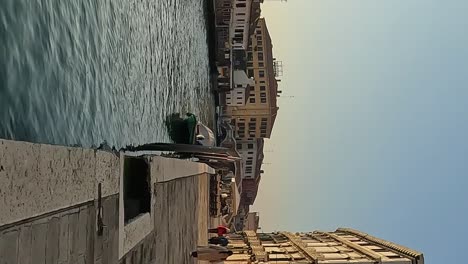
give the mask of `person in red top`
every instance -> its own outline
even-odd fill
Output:
[[[208,229],[208,233],[217,233],[219,237],[220,236],[224,236],[222,235],[226,234],[230,232],[230,229],[221,225],[216,228],[214,228]]]

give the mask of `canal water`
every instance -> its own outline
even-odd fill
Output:
[[[210,123],[213,118],[214,105],[209,78],[209,64],[204,0],[75,0],[71,1],[55,0],[1,0],[0,16],[0,138],[66,145],[94,146],[106,141],[109,145],[118,147],[153,142],[170,142],[163,120],[169,113],[190,111],[198,115],[202,121]]]

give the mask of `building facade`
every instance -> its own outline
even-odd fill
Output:
[[[249,230],[254,231],[256,232],[259,226],[259,219],[260,221],[259,213],[257,212],[249,212],[247,216],[247,218],[244,222],[244,226],[243,230]]]
[[[260,138],[256,139],[246,140],[236,140],[236,149],[242,159],[244,171],[242,179],[253,179],[257,178],[260,174],[261,169],[261,165],[263,161],[264,156],[263,154],[264,140]]]
[[[339,264],[373,264],[377,263],[386,264],[424,264],[424,258],[422,253],[394,243],[381,239],[372,236],[357,230],[346,228],[340,228],[333,232],[327,232],[317,231],[306,233],[276,232],[274,233],[256,233],[252,231],[245,231],[240,233],[243,239],[244,244],[240,243],[240,238],[236,235],[233,248],[243,246],[244,250],[241,254],[236,252],[224,262],[232,264],[251,263],[267,263],[284,264],[288,263]],[[249,253],[245,257],[245,251]]]
[[[233,81],[234,87],[230,90],[225,93],[226,101],[226,106],[244,106],[246,102],[247,98],[246,91],[249,91],[255,84],[254,80],[249,78],[244,71],[240,70],[235,70],[233,73]]]
[[[251,36],[260,16],[260,5],[264,0],[233,0],[232,12],[229,33],[230,44],[232,53],[231,59],[232,63],[232,68],[245,70],[246,64],[246,54],[250,41],[250,36]]]
[[[232,16],[230,33],[231,41],[232,46],[233,50],[247,50],[249,44],[249,40],[251,33],[250,31],[252,27],[251,26],[255,24],[256,20],[260,15],[260,3],[264,1],[256,0],[233,0],[232,9]]]
[[[233,0],[214,0],[215,16],[215,24],[216,46],[216,61],[218,66],[226,66],[226,67],[230,65],[230,34],[229,36],[232,11],[232,6]]]
[[[214,0],[215,7],[215,11],[216,17],[215,15],[216,21],[216,26],[219,27],[229,27],[231,18],[231,12],[232,8],[233,0],[216,0],[215,2]]]
[[[251,38],[246,58],[247,75],[255,80],[255,85],[248,92],[246,102],[244,106],[233,106],[227,108],[227,114],[232,117],[231,123],[235,125],[236,129],[236,138],[241,139],[255,138],[259,137],[264,138],[270,138],[272,130],[276,117],[278,109],[277,103],[278,89],[278,82],[276,78],[275,65],[275,59],[272,52],[272,41],[264,18],[260,18],[255,28],[255,31]]]

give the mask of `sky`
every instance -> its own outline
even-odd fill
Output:
[[[261,228],[265,232],[284,230],[298,231],[333,230],[339,227],[351,227],[423,252],[427,263],[458,263],[468,247],[468,128],[468,1],[445,0],[290,0],[286,3],[267,1],[261,8],[273,41],[274,56],[284,64],[284,73],[280,85],[283,95],[279,102],[280,108],[271,139],[266,142],[264,168],[259,194],[251,211],[259,211]]]

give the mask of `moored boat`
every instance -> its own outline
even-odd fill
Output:
[[[215,146],[216,142],[214,134],[212,130],[205,125],[198,121],[195,115],[191,113],[187,113],[185,117],[181,118],[179,113],[176,113],[169,116],[166,121],[166,125],[170,136],[173,141],[178,144],[193,144],[207,146]]]

